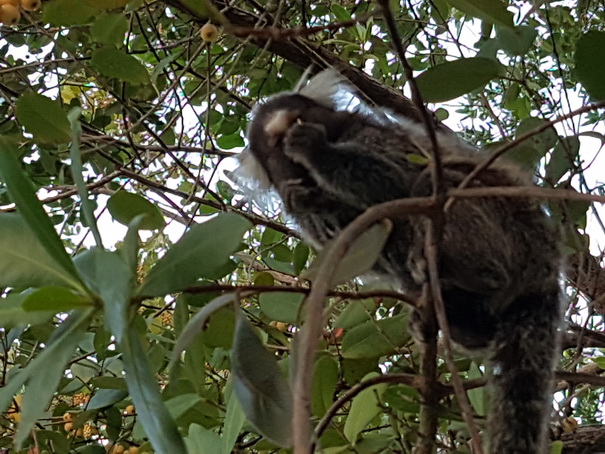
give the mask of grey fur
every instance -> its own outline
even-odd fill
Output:
[[[547,452],[546,431],[551,405],[551,384],[561,321],[561,297],[558,279],[560,267],[557,234],[540,205],[531,199],[487,198],[458,199],[445,215],[440,251],[439,272],[447,315],[454,341],[467,349],[487,351],[495,372],[490,380],[493,395],[489,420],[491,454],[533,454]],[[350,111],[339,109],[335,94],[344,88],[341,81],[325,86],[329,75],[324,74],[299,92],[276,95],[255,108],[248,132],[250,154],[263,175],[256,174],[279,192],[285,208],[315,245],[322,246],[369,206],[390,200],[431,194],[431,176],[426,164],[415,164],[407,158],[411,155],[430,157],[430,143],[421,126],[369,108]],[[422,268],[423,220],[393,213],[394,230],[375,269],[410,293],[418,293],[425,277]],[[456,187],[482,158],[478,152],[450,137],[439,135],[446,188]],[[472,181],[471,187],[532,185],[531,179],[511,164],[495,163]]]

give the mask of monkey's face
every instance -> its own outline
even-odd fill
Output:
[[[296,124],[305,123],[319,124],[325,127],[329,140],[337,140],[344,125],[344,115],[349,115],[348,113],[338,112],[322,105],[307,97],[296,94],[274,96],[254,109],[248,131],[249,151],[267,175],[268,180],[272,185],[278,187],[283,181],[299,181],[303,183],[310,183],[310,177],[308,171],[284,154],[284,140],[289,130]]]

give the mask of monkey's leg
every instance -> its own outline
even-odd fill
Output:
[[[493,395],[489,417],[490,452],[494,454],[540,454],[549,452],[547,445],[547,428],[551,410],[552,398],[553,371],[559,345],[559,336],[558,329],[561,323],[560,293],[555,276],[542,293],[522,295],[503,314],[494,339],[494,354],[492,360],[494,371],[490,381]]]

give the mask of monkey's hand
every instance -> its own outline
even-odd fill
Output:
[[[286,133],[284,144],[284,154],[296,163],[301,165],[309,170],[313,170],[318,166],[315,163],[316,159],[324,154],[323,151],[328,145],[326,129],[323,125],[310,123],[296,123]]]

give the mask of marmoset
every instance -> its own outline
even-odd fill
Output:
[[[489,380],[492,397],[488,420],[490,452],[496,454],[532,454],[548,452],[546,435],[551,406],[553,369],[558,349],[559,329],[562,321],[558,235],[541,205],[530,198],[481,197],[456,199],[444,213],[439,249],[438,273],[452,339],[463,348],[485,352],[493,370]],[[249,146],[242,161],[263,184],[276,190],[286,210],[314,246],[321,247],[370,206],[395,199],[429,196],[433,193],[430,167],[431,144],[424,126],[366,105],[353,109],[342,106],[342,92],[355,93],[337,72],[328,69],[315,77],[298,91],[274,95],[254,108],[248,131]],[[425,222],[422,217],[392,214],[393,229],[375,269],[404,290],[417,295],[427,278],[419,258],[423,251]],[[457,187],[484,157],[475,149],[444,133],[437,133],[443,168],[443,183],[447,189]],[[510,163],[498,161],[474,177],[469,187],[520,186],[533,184],[530,177]]]

